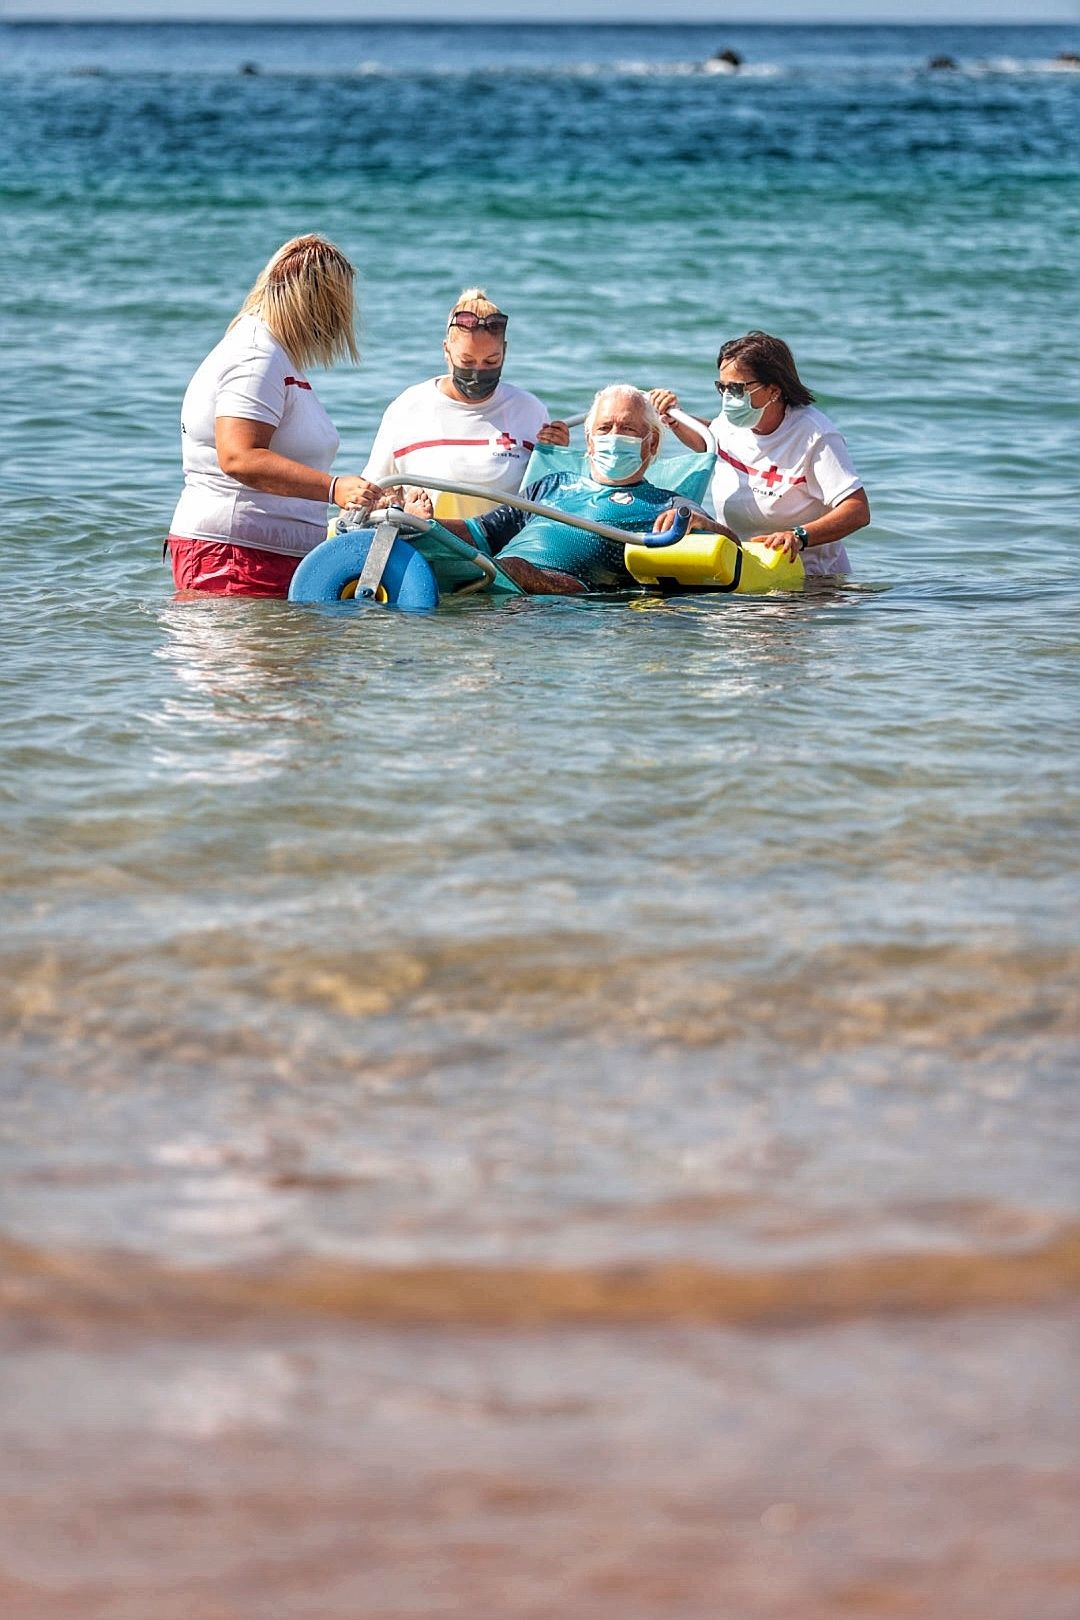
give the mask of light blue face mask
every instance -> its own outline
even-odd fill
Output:
[[[591,464],[606,477],[615,480],[629,479],[641,469],[645,454],[643,440],[635,435],[612,433],[597,434],[592,438]]]
[[[721,413],[725,421],[736,427],[753,429],[758,425],[766,411],[768,403],[756,408],[750,402],[749,391],[738,397],[729,392],[725,392],[722,397]]]

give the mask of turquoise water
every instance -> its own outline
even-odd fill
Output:
[[[27,1614],[96,1616],[445,1615],[714,1616],[719,1581],[738,1616],[936,1614],[1065,1620],[1077,1473],[1068,1402],[1076,1276],[1076,471],[1080,74],[1054,59],[1080,45],[1076,29],[441,29],[3,27],[5,411],[2,421],[3,1215],[11,1405],[5,1428],[3,1568]],[[785,600],[461,603],[429,619],[313,612],[265,602],[174,603],[159,551],[178,487],[178,401],[272,248],[302,229],[326,230],[360,266],[364,363],[318,384],[342,435],[341,470],[359,470],[386,400],[438,367],[443,313],[461,285],[480,279],[512,314],[509,377],[569,413],[612,379],[676,387],[690,410],[708,410],[718,342],[755,324],[781,333],[850,444],[874,508],[848,584]],[[79,1525],[110,1514],[126,1537],[89,1548]],[[748,65],[727,77],[700,65],[729,44]]]

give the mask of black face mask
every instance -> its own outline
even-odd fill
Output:
[[[502,371],[502,366],[489,368],[461,367],[452,364],[452,378],[455,389],[464,397],[471,401],[480,401],[489,398],[498,387]]]

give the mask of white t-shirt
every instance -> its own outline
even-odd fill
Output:
[[[488,400],[464,403],[448,397],[431,379],[408,388],[388,405],[362,476],[373,480],[400,479],[403,483],[422,487],[424,475],[490,487],[513,494],[518,491],[540,428],[549,420],[546,408],[535,395],[502,381]],[[471,517],[485,513],[498,503],[429,490],[437,517]]]
[[[305,465],[328,473],[340,442],[333,424],[312,388],[262,321],[251,315],[241,317],[199,367],[189,385],[183,401],[181,427],[185,485],[172,520],[171,532],[182,537],[247,545],[290,555],[304,555],[326,537],[327,502],[282,496],[252,489],[221,471],[215,443],[215,420],[219,417],[236,417],[273,425],[270,449]]]
[[[821,411],[812,406],[789,407],[776,431],[766,435],[733,426],[720,414],[709,425],[719,451],[708,497],[712,512],[741,539],[805,525],[822,516],[862,486],[842,435]],[[801,555],[808,575],[849,573],[850,564],[842,541],[807,548]]]

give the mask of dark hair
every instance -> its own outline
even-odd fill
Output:
[[[738,360],[754,371],[760,383],[775,384],[780,387],[785,404],[792,406],[803,406],[813,404],[815,397],[805,386],[799,377],[791,350],[783,340],[761,331],[755,330],[723,344],[716,359],[718,368],[729,362]]]

